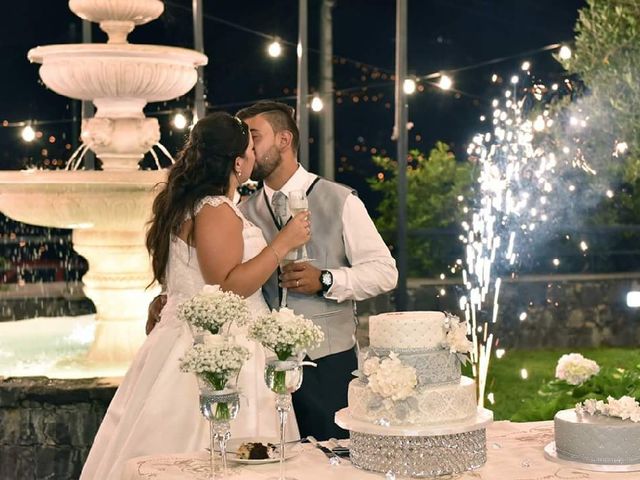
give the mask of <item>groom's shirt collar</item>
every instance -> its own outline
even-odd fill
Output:
[[[288,197],[290,192],[296,190],[302,190],[306,191],[313,182],[317,176],[307,171],[300,163],[296,171],[280,190],[284,194]],[[270,205],[275,191],[265,183],[264,188],[265,193]]]

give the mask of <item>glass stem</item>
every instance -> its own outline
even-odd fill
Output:
[[[222,478],[225,478],[227,475],[227,463],[226,452],[227,442],[231,435],[230,429],[230,425],[229,421],[225,420],[214,422],[214,431],[215,439],[218,444],[220,452],[221,464],[221,470]]]
[[[285,469],[284,465],[285,453],[285,431],[288,414],[291,406],[291,398],[290,394],[277,394],[276,409],[278,413],[280,426],[280,463],[279,461],[280,480],[285,480]]]
[[[216,436],[213,419],[209,420],[210,434],[210,449],[209,447],[210,453],[209,459],[210,467],[210,472],[209,479],[214,480],[215,476],[214,463],[214,448]]]
[[[227,442],[230,437],[230,431],[227,430],[225,433],[218,435],[218,441],[220,449],[221,454],[222,466],[222,472],[224,477],[226,477],[228,472],[227,471],[227,467],[226,448]]]

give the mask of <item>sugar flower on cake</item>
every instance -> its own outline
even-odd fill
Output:
[[[386,399],[390,399],[393,401],[402,400],[413,395],[417,384],[417,376],[415,368],[404,364],[401,361],[395,353],[391,352],[388,357],[381,361],[376,357],[371,358],[366,361],[363,366],[363,372],[368,378],[368,387],[375,393]]]
[[[375,356],[366,359],[364,363],[363,362],[362,372],[365,376],[369,376],[379,369],[380,365],[380,358]]]
[[[591,415],[599,414],[604,416],[617,417],[623,420],[630,420],[633,422],[640,422],[640,403],[634,398],[630,396],[623,396],[618,399],[609,396],[606,402],[592,399],[585,400],[584,402],[576,404],[576,412],[580,414],[587,413]]]
[[[595,361],[588,359],[577,353],[564,354],[558,361],[556,368],[555,375],[557,379],[566,381],[568,384],[575,385],[580,385],[599,372],[600,368]]]
[[[189,323],[198,329],[217,334],[224,325],[230,326],[234,322],[240,326],[246,324],[250,317],[249,309],[244,298],[232,292],[222,291],[218,285],[205,285],[201,291],[190,299],[180,304],[177,311],[178,318]]]
[[[443,346],[450,349],[448,350],[452,353],[465,354],[471,351],[473,347],[473,343],[467,338],[467,323],[461,320],[456,316],[446,313],[445,316],[444,328],[446,333],[445,341]]]
[[[258,318],[248,326],[248,337],[256,341],[274,352],[280,360],[284,361],[291,357],[300,355],[306,350],[313,348],[321,343],[324,338],[322,330],[311,321],[300,315],[296,315],[293,310],[286,308],[281,308]]]

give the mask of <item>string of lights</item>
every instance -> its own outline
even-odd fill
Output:
[[[203,18],[244,32],[249,33],[270,41],[267,50],[271,57],[279,57],[282,52],[282,45],[285,45],[297,48],[297,42],[287,40],[277,35],[271,34],[258,30],[253,29],[245,26],[207,13],[203,13]],[[333,59],[342,63],[347,62],[355,65],[359,68],[363,66],[392,74],[393,69],[384,68],[344,56],[334,55]],[[164,3],[176,9],[188,12],[190,15],[192,12],[191,8],[183,5],[180,5],[170,1]],[[315,48],[309,47],[307,51],[320,54],[320,50]]]
[[[458,95],[481,100],[487,100],[487,98],[454,88],[452,74],[478,69],[520,58],[559,49],[558,55],[563,59],[570,58],[571,52],[569,47],[560,43],[553,43],[542,47],[507,56],[502,56],[460,67],[409,77],[403,83],[403,88],[406,94],[414,94],[416,90],[421,92],[425,90],[416,84],[425,83],[441,90],[454,92]],[[54,124],[72,123],[78,121],[78,117],[64,119],[42,120],[26,120],[14,121],[4,120],[1,125],[8,128],[14,127],[23,128],[22,138],[26,141],[31,141],[36,138],[32,133],[34,126]],[[395,83],[395,76],[384,73],[383,69],[369,65],[370,68],[374,68],[381,78],[390,80],[379,81],[338,89],[332,91],[333,96],[339,98],[347,94],[359,91],[363,93],[369,89],[390,87]],[[179,115],[186,119],[180,111],[187,108],[173,108],[148,112],[150,116]],[[311,93],[309,98],[313,112],[320,112],[323,107],[322,99],[315,93]],[[214,105],[218,109],[235,108],[254,103],[257,99]],[[176,128],[181,129],[186,127],[188,122],[177,121],[174,116],[173,124]],[[296,95],[285,95],[272,99],[280,101],[294,100]],[[366,64],[353,60],[361,68]],[[222,22],[227,20],[214,17]],[[378,75],[372,75],[377,81]],[[497,77],[494,73],[494,82]],[[437,78],[438,82],[432,81]],[[183,6],[174,5],[180,8]]]

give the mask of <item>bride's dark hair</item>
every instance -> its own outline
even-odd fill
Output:
[[[146,246],[151,256],[154,281],[164,282],[169,253],[171,234],[175,235],[179,233],[184,221],[195,218],[195,209],[199,200],[209,195],[226,195],[230,187],[230,179],[236,157],[243,157],[249,144],[249,129],[245,122],[224,112],[216,112],[205,117],[196,123],[175,162],[169,170],[167,181],[153,202],[152,215],[146,238]],[[196,222],[192,222],[192,226],[188,236],[188,243],[192,242]]]

